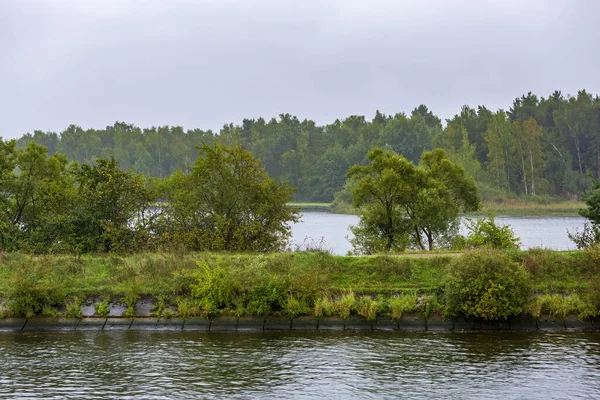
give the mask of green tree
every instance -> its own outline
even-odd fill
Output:
[[[420,165],[416,166],[402,156],[375,148],[368,153],[369,165],[363,166],[355,165],[349,169],[348,178],[357,182],[352,188],[353,204],[359,211],[361,219],[359,225],[351,228],[355,236],[353,243],[355,250],[370,253],[381,251],[400,251],[409,246],[425,250],[433,250],[436,245],[448,245],[458,231],[458,216],[460,212],[477,210],[480,201],[475,184],[472,178],[466,175],[463,168],[451,162],[440,148],[423,154]]]
[[[150,183],[141,175],[119,169],[117,161],[112,157],[108,159],[98,159],[93,166],[84,164],[76,167],[73,171],[77,185],[76,198],[73,207],[63,221],[61,229],[65,236],[64,241],[69,244],[70,250],[80,253],[93,251],[108,252],[112,251],[129,252],[143,248],[149,230],[144,226],[147,219],[147,215],[152,213],[152,205],[155,200],[156,194],[152,189]]]
[[[278,182],[270,178],[258,159],[239,145],[231,148],[216,144],[212,146],[205,144],[199,147],[200,154],[189,176],[177,171],[170,179],[168,193],[169,202],[164,217],[164,231],[189,248],[199,250],[269,251],[282,248],[290,234],[289,223],[298,221],[298,211],[285,205],[292,199],[294,190],[284,183]]]

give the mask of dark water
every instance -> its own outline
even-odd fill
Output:
[[[107,331],[91,332],[0,333],[0,398],[134,398],[155,399],[178,398],[320,398],[330,399],[365,398],[448,398],[527,399],[600,398],[600,332],[524,333],[327,332],[232,333]]]
[[[568,238],[567,231],[582,230],[585,220],[581,217],[495,217],[496,223],[500,225],[510,225],[516,235],[520,237],[523,248],[542,247],[557,250],[565,250],[574,248],[574,244]],[[357,225],[359,218],[354,215],[345,215],[322,212],[305,212],[302,216],[302,221],[292,226],[292,240],[296,243],[301,243],[308,237],[310,242],[323,237],[326,247],[334,253],[343,255],[353,248],[345,236],[352,237],[348,229],[348,225]]]

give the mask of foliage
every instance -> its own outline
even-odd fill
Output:
[[[110,312],[109,302],[108,298],[94,304],[95,310],[95,314],[100,317],[104,317],[108,316]]]
[[[510,226],[506,225],[500,226],[497,225],[493,216],[483,217],[475,220],[467,218],[466,221],[466,226],[468,230],[466,238],[466,247],[474,247],[489,246],[495,248],[519,248],[520,244],[520,238],[516,237]]]
[[[371,321],[376,320],[377,315],[380,308],[380,305],[377,300],[374,299],[370,296],[361,296],[356,302],[356,308],[357,314]]]
[[[354,293],[350,291],[350,292],[344,294],[338,299],[334,300],[334,309],[338,316],[345,319],[349,317],[356,308],[356,299]]]
[[[359,225],[351,228],[355,238],[352,242],[355,250],[369,254],[377,252],[401,251],[410,246],[425,250],[433,250],[436,244],[442,246],[450,241],[457,233],[459,212],[474,211],[479,207],[479,199],[474,181],[466,175],[463,168],[451,162],[441,149],[423,153],[419,168],[401,156],[376,148],[367,153],[371,164],[364,166],[355,165],[348,172],[349,179],[357,181],[352,190],[353,205],[359,209],[361,219]]]
[[[586,249],[598,244],[600,240],[600,232],[597,226],[591,224],[586,222],[583,227],[581,231],[576,228],[573,232],[569,231],[567,233],[569,239],[576,245],[577,249]]]
[[[390,299],[389,304],[390,312],[392,319],[397,320],[401,320],[404,314],[413,312],[417,311],[417,297],[414,293],[407,295],[393,297]]]
[[[319,318],[324,317],[328,317],[333,315],[335,311],[334,301],[328,296],[325,296],[318,299],[315,303],[313,313],[314,316]]]
[[[218,266],[211,268],[206,261],[198,262],[198,277],[197,284],[192,286],[192,296],[199,299],[207,304],[214,304],[215,307],[224,307],[232,304],[234,287],[230,276],[227,270]]]
[[[82,301],[78,296],[74,296],[69,300],[66,301],[65,306],[66,304],[66,309],[65,316],[69,318],[82,318],[83,314],[81,309]]]
[[[271,179],[265,169],[261,167],[261,161],[240,146],[230,148],[220,145],[209,146],[205,144],[199,147],[200,155],[196,162],[190,175],[177,173],[172,176],[168,184],[168,200],[161,229],[165,235],[174,237],[190,250],[200,250],[272,251],[282,249],[290,233],[289,223],[298,221],[298,211],[286,205],[292,198],[293,190],[286,184]]]
[[[590,222],[585,224],[583,229],[581,232],[577,231],[568,233],[569,238],[575,243],[578,249],[584,249],[600,243],[600,181],[596,181],[594,188],[583,195],[583,199],[587,207],[579,210],[579,214],[587,219]]]
[[[530,288],[530,276],[523,266],[511,261],[507,255],[501,251],[483,248],[467,252],[461,257],[456,259],[450,264],[444,287],[445,304],[449,312],[453,314],[461,314],[468,318],[475,318],[487,320],[502,320],[521,313],[529,296]]]
[[[501,110],[493,111],[482,105],[464,106],[442,126],[440,119],[424,105],[417,106],[409,113],[384,114],[377,111],[372,120],[356,114],[321,125],[310,119],[301,120],[289,114],[282,114],[273,118],[244,119],[236,124],[226,124],[218,132],[196,129],[186,130],[179,126],[141,127],[119,122],[101,129],[86,129],[72,125],[60,132],[35,131],[19,138],[16,148],[24,148],[32,141],[48,148],[50,155],[58,152],[81,164],[90,164],[96,159],[113,155],[123,170],[133,169],[145,175],[164,178],[178,171],[189,175],[198,155],[194,147],[204,142],[232,146],[239,144],[262,160],[265,168],[271,177],[277,177],[297,188],[296,200],[330,202],[344,185],[344,176],[350,166],[365,163],[368,150],[376,146],[401,154],[413,163],[417,163],[422,153],[437,147],[443,148],[451,159],[476,178],[479,187],[496,188],[496,199],[512,195],[550,195],[572,200],[592,185],[587,173],[600,177],[600,143],[598,139],[600,98],[582,89],[570,97],[556,91],[543,98],[530,92],[522,95]]]

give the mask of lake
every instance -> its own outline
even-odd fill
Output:
[[[0,398],[147,399],[179,399],[218,398],[263,399],[321,398],[325,399],[402,398],[419,399],[444,398],[521,399],[600,398],[600,332],[500,332],[477,333],[389,332],[293,332],[237,333],[113,331],[82,332],[0,333]]]
[[[520,238],[524,248],[540,247],[558,250],[564,250],[576,248],[568,238],[567,231],[581,230],[585,221],[583,217],[495,217],[496,223],[500,225],[510,225],[516,235]],[[344,255],[352,248],[346,237],[352,235],[347,226],[357,224],[359,219],[356,215],[335,214],[324,212],[303,212],[302,221],[292,226],[292,241],[300,245],[307,238],[311,241],[316,241],[323,238],[326,248],[331,249],[334,254]]]

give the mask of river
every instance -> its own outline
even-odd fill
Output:
[[[572,398],[600,398],[600,332],[449,333],[415,332],[309,332],[227,333],[123,331],[89,332],[0,333],[0,398],[155,399],[215,398],[270,399],[313,398],[317,399],[408,398],[553,399]]]
[[[574,245],[567,236],[567,231],[582,230],[585,219],[581,217],[495,217],[496,223],[500,225],[510,225],[516,235],[520,237],[523,248],[541,247],[559,250],[574,249]],[[335,214],[324,212],[303,212],[302,221],[292,225],[292,241],[299,245],[305,242],[305,238],[309,238],[307,242],[314,242],[323,238],[325,248],[336,254],[344,255],[353,248],[346,237],[351,237],[351,233],[348,229],[348,225],[354,225],[358,223],[358,217],[354,215]]]

